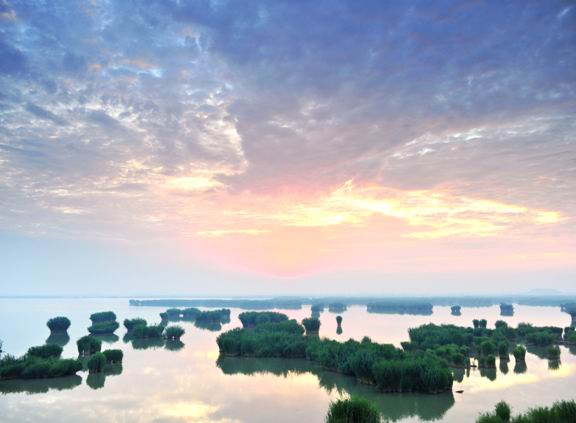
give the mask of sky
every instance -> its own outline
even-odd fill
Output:
[[[232,0],[64,1],[0,0],[0,288],[2,295],[63,294],[93,295],[442,294],[507,293],[539,288],[576,292],[576,4],[569,0],[482,1]]]

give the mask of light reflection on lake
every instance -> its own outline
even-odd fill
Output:
[[[573,387],[576,381],[576,356],[561,346],[561,363],[556,370],[550,370],[548,360],[539,358],[531,350],[527,356],[525,373],[515,373],[513,359],[504,367],[484,376],[476,369],[458,375],[453,390],[464,390],[463,394],[428,395],[412,394],[380,394],[370,387],[357,384],[353,379],[329,372],[305,361],[297,360],[219,358],[215,340],[219,333],[195,327],[192,323],[179,322],[187,330],[180,345],[151,344],[124,342],[124,328],[117,331],[118,338],[107,339],[104,348],[121,348],[125,354],[123,367],[108,374],[87,379],[87,373],[81,372],[77,377],[37,381],[0,381],[0,414],[3,422],[164,422],[323,422],[330,401],[344,394],[362,395],[375,402],[388,418],[405,422],[438,419],[451,422],[473,421],[480,412],[488,411],[496,402],[505,399],[517,413],[537,404],[548,405],[557,400],[574,398]],[[77,356],[75,341],[87,332],[91,312],[113,310],[121,323],[124,318],[143,317],[151,323],[159,322],[159,312],[165,308],[129,307],[127,299],[36,299],[16,300],[0,299],[0,336],[7,352],[17,355],[24,353],[29,346],[43,344],[50,334],[44,323],[51,317],[64,314],[71,319],[70,339],[52,339],[54,343],[65,344],[64,357]],[[515,325],[519,322],[529,322],[538,325],[568,326],[571,318],[557,308],[516,306],[516,314],[510,317],[500,317],[498,307],[480,308],[462,308],[462,316],[451,316],[449,307],[435,307],[433,316],[367,314],[364,307],[351,307],[343,313],[342,334],[338,336],[335,314],[325,311],[322,315],[321,335],[344,341],[350,338],[360,339],[366,335],[379,342],[399,343],[408,339],[407,329],[429,322],[469,326],[473,318],[486,318],[491,327],[498,318]],[[308,306],[301,310],[282,311],[299,320],[311,314]],[[241,310],[232,309],[231,323],[223,325],[223,331],[240,325],[237,316]]]

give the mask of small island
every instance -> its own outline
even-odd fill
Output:
[[[109,311],[105,312],[94,313],[90,317],[91,322],[92,320],[92,325],[88,329],[89,333],[95,335],[103,335],[112,334],[119,328],[119,324],[116,320],[116,313]]]
[[[35,379],[56,378],[74,375],[82,369],[82,365],[77,359],[65,359],[61,358],[62,348],[56,345],[44,345],[29,348],[27,352],[24,356],[17,358],[10,355],[6,355],[0,359],[0,380],[11,379]]]

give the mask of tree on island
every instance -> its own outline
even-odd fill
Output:
[[[455,305],[451,306],[451,314],[455,316],[460,316],[461,314],[461,306],[459,305]]]

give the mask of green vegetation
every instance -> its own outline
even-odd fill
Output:
[[[107,359],[104,353],[98,352],[90,357],[87,363],[89,373],[99,373],[103,372],[105,367],[107,363]]]
[[[486,329],[487,327],[487,323],[486,319],[474,319],[473,322],[473,327],[476,329]]]
[[[310,317],[311,318],[306,318],[302,320],[302,324],[306,330],[306,334],[311,335],[316,335],[319,333],[319,329],[321,324],[320,320],[318,318]]]
[[[336,315],[336,321],[338,326],[341,326],[343,320],[342,316],[338,315],[337,317]]]
[[[103,312],[93,313],[90,317],[90,321],[91,319],[92,323],[96,323],[114,321],[117,319],[115,313],[110,311],[105,311],[107,312]]]
[[[72,359],[61,359],[62,348],[54,345],[43,345],[45,346],[31,347],[25,355],[19,358],[8,355],[0,359],[0,380],[7,379],[35,379],[54,378],[74,375],[83,367],[79,361]]]
[[[102,342],[92,336],[85,336],[78,339],[77,344],[78,352],[80,356],[87,356],[101,351]]]
[[[117,330],[119,326],[118,322],[112,321],[110,322],[100,322],[92,324],[88,329],[89,332],[94,335],[100,335],[111,334]]]
[[[501,341],[498,345],[498,353],[500,360],[508,360],[509,358],[509,345],[507,341]]]
[[[88,329],[91,334],[96,335],[111,334],[118,329],[119,325],[116,321],[116,314],[110,311],[105,312],[93,313],[90,317],[92,324]]]
[[[28,356],[43,358],[56,358],[61,356],[63,348],[56,345],[44,345],[40,346],[30,347],[27,352]]]
[[[139,318],[134,318],[132,319],[125,319],[123,323],[127,331],[130,332],[134,330],[137,326],[147,326],[147,322],[145,319]]]
[[[402,314],[427,315],[431,315],[433,312],[433,305],[429,303],[420,303],[416,302],[412,303],[404,302],[382,301],[380,302],[374,302],[367,304],[367,311],[370,313]]]
[[[510,408],[504,401],[497,404],[493,413],[482,414],[476,421],[478,423],[503,423],[507,422],[514,423],[564,423],[576,421],[576,401],[564,401],[556,402],[550,407],[542,407],[534,408],[523,414],[516,416],[512,416]]]
[[[362,398],[354,397],[348,399],[340,399],[335,402],[331,403],[326,418],[326,423],[379,423],[381,419],[380,413],[377,408],[368,401]]]
[[[217,309],[219,310],[203,311],[199,312],[196,316],[196,322],[205,322],[224,323],[228,323],[230,320],[230,309]]]
[[[238,316],[244,328],[251,328],[261,324],[270,323],[276,323],[288,320],[288,316],[284,314],[276,312],[243,312]]]
[[[525,362],[526,348],[520,345],[517,345],[512,352],[513,355],[516,361],[516,362],[520,362],[524,363]]]
[[[67,331],[71,324],[70,320],[66,317],[58,316],[60,317],[55,317],[48,320],[47,325],[51,332],[63,332]]]
[[[558,360],[560,357],[561,353],[560,349],[557,345],[553,345],[553,346],[548,347],[547,354],[548,358],[552,360]]]
[[[163,325],[137,325],[130,334],[133,339],[161,339],[165,328]]]
[[[109,365],[121,364],[123,359],[123,354],[122,350],[116,349],[111,349],[109,350],[105,350],[103,353],[106,359],[106,363]]]
[[[257,326],[253,329],[234,329],[219,335],[217,341],[222,356],[305,358],[330,370],[354,377],[361,382],[374,385],[385,392],[424,392],[437,393],[450,390],[452,385],[452,374],[445,361],[434,354],[428,352],[408,354],[392,345],[374,343],[367,336],[360,342],[350,340],[343,343],[331,340],[303,336],[301,327],[294,319],[286,322],[272,323]]]
[[[459,305],[455,305],[451,306],[451,314],[455,316],[460,316],[461,314],[461,306]]]
[[[165,329],[165,337],[169,340],[178,340],[184,335],[185,331],[182,327],[178,326],[170,326]]]

